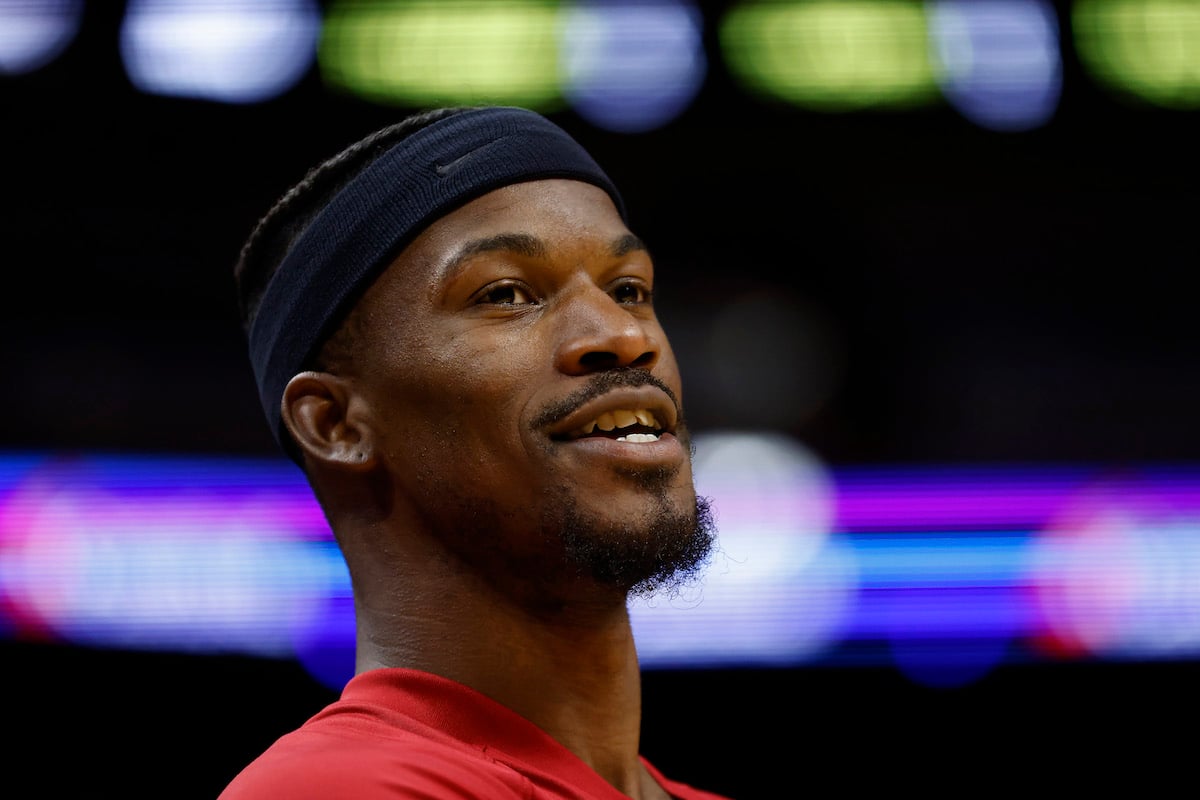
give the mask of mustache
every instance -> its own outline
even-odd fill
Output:
[[[598,373],[589,379],[587,383],[563,399],[545,407],[536,414],[530,424],[532,429],[541,429],[569,415],[583,405],[615,388],[634,388],[650,385],[664,392],[670,399],[676,409],[679,428],[683,428],[683,415],[681,405],[675,392],[663,381],[643,369],[632,367],[620,367]]]

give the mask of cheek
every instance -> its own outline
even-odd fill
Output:
[[[446,342],[430,365],[431,380],[439,382],[444,396],[451,398],[454,406],[468,416],[492,414],[510,415],[519,412],[525,398],[534,391],[540,367],[549,361],[547,357],[538,358],[533,331],[524,336],[463,336]]]
[[[451,447],[460,463],[492,464],[503,460],[512,447],[519,446],[528,402],[535,386],[536,360],[529,354],[529,337],[496,337],[462,336],[448,338],[436,347],[425,347],[421,358],[393,359],[375,401],[382,413],[382,429],[393,445],[430,449]]]
[[[664,334],[660,334],[662,345],[659,366],[655,373],[665,381],[678,393],[682,391],[680,370],[673,351]]]

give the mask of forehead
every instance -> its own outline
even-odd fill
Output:
[[[417,268],[417,277],[438,281],[446,278],[466,258],[489,242],[504,241],[513,243],[516,249],[541,250],[527,255],[578,257],[608,252],[631,235],[608,194],[597,186],[573,180],[552,179],[513,184],[490,192],[449,213],[429,226],[400,254],[388,272]]]
[[[584,182],[564,179],[549,179],[512,184],[492,191],[439,218],[407,245],[358,300],[351,315],[359,319],[374,319],[389,331],[389,341],[402,331],[413,333],[424,326],[425,316],[441,303],[444,292],[457,273],[472,261],[471,256],[501,241],[503,250],[554,264],[584,264],[597,259],[613,260],[624,250],[644,248],[627,228],[610,196],[603,189]]]

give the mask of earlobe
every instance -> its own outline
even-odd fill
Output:
[[[295,375],[286,386],[281,404],[282,419],[289,433],[307,457],[330,466],[361,470],[372,466],[375,460],[371,430],[359,412],[360,401],[343,378],[325,372],[307,371]]]

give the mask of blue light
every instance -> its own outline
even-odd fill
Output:
[[[599,2],[594,0],[578,3],[567,12],[563,35],[564,94],[580,116],[599,128],[622,133],[642,132],[663,126],[680,115],[695,98],[704,82],[707,65],[702,39],[703,17],[693,3],[680,0],[658,0],[654,2]]]
[[[697,490],[715,502],[720,550],[699,581],[670,596],[634,600],[629,609],[644,669],[808,665],[888,663],[916,682],[937,686],[962,686],[1007,660],[1064,657],[1121,660],[1200,659],[1200,464],[1106,470],[1105,465],[923,465],[831,468],[790,437],[764,432],[706,431],[695,435]],[[348,571],[301,471],[285,459],[32,453],[0,454],[0,635],[124,649],[232,653],[297,660],[322,682],[339,689],[353,671],[354,613]]]
[[[944,96],[963,116],[980,127],[998,131],[1021,131],[1035,129],[1047,123],[1056,111],[1062,90],[1062,64],[1059,46],[1059,28],[1055,8],[1043,0],[934,0],[928,4],[930,32],[942,69],[939,80]]]

